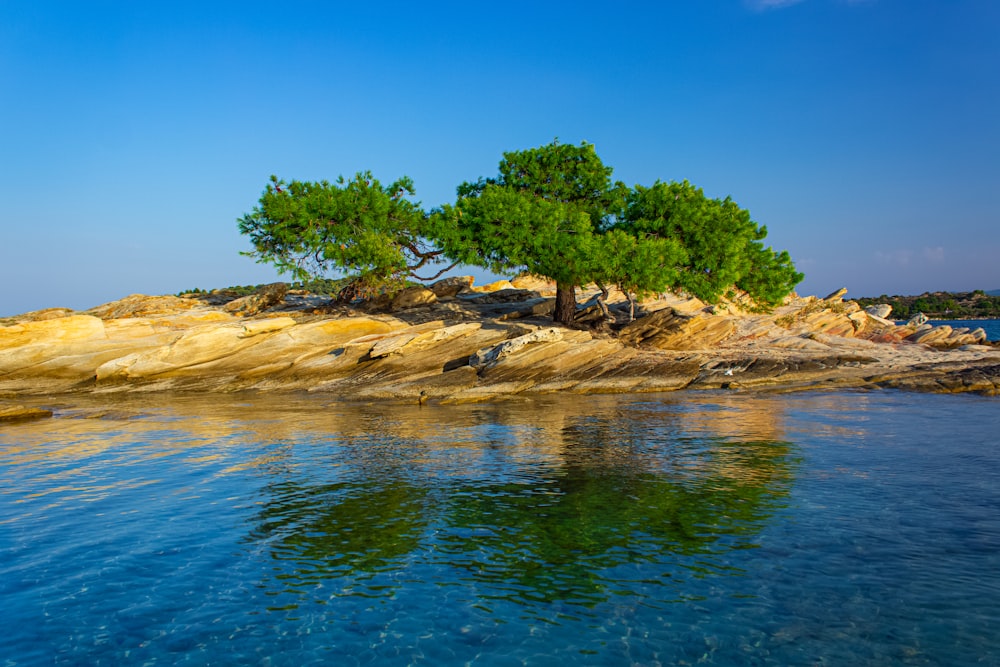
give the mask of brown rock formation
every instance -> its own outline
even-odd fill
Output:
[[[12,318],[0,330],[0,392],[8,397],[72,392],[290,390],[323,391],[350,399],[476,401],[521,394],[556,392],[649,392],[686,388],[791,389],[842,387],[891,387],[1000,394],[1000,349],[985,345],[982,331],[958,331],[945,327],[901,327],[863,311],[840,294],[824,299],[791,297],[772,313],[751,313],[737,301],[708,306],[691,298],[665,295],[642,302],[638,320],[625,324],[626,307],[620,294],[611,295],[610,321],[603,313],[593,331],[558,327],[541,314],[552,307],[546,284],[520,282],[520,289],[501,284],[502,290],[438,298],[434,291],[413,287],[385,305],[393,311],[360,313],[345,307],[326,313],[281,302],[254,317],[240,316],[196,299],[132,296],[81,314],[57,311],[43,317]],[[582,289],[584,299],[598,292]]]
[[[278,282],[262,286],[254,294],[235,299],[224,306],[226,312],[248,316],[253,316],[284,301],[288,290],[288,285],[282,282]]]

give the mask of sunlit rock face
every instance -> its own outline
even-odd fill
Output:
[[[224,306],[224,311],[245,316],[252,316],[283,302],[287,294],[288,286],[282,282],[262,286],[256,293],[233,300]]]
[[[884,386],[951,392],[1000,393],[1000,350],[987,342],[983,330],[894,323],[844,300],[842,291],[824,299],[792,296],[772,312],[757,312],[738,298],[709,305],[685,295],[660,295],[640,301],[631,323],[626,295],[612,288],[605,297],[594,285],[580,290],[581,320],[575,329],[552,324],[552,283],[525,276],[473,289],[471,277],[403,290],[381,304],[338,305],[320,296],[287,296],[280,287],[270,286],[234,309],[235,300],[132,295],[83,313],[54,308],[0,321],[0,400],[5,408],[19,395],[75,392],[293,390],[321,391],[348,399],[373,400],[471,402],[533,394],[668,391],[686,388],[718,389],[811,388]],[[250,317],[254,304],[264,309]]]
[[[666,350],[693,350],[713,348],[729,338],[736,330],[734,318],[729,316],[709,314],[703,312],[691,315],[682,314],[672,308],[668,307],[641,318],[626,326],[621,332],[621,339],[626,342]]]

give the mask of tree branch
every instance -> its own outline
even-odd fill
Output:
[[[454,268],[460,264],[460,262],[456,261],[449,266],[441,270],[433,276],[427,278],[423,278],[413,274],[410,275],[418,280],[425,282],[435,280],[448,271]]]

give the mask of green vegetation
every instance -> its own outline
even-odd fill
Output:
[[[741,289],[763,310],[778,304],[801,279],[786,251],[778,253],[761,243],[768,232],[730,199],[710,199],[688,182],[629,187],[612,180],[612,168],[604,165],[591,144],[567,145],[555,141],[539,148],[504,153],[496,176],[458,185],[456,201],[427,213],[407,198],[415,194],[412,182],[405,177],[384,188],[369,172],[359,173],[351,182],[285,182],[273,176],[257,207],[238,222],[241,232],[248,235],[255,249],[247,254],[302,279],[333,271],[348,280],[339,295],[344,301],[402,287],[409,279],[432,280],[458,264],[481,266],[499,273],[528,272],[557,282],[555,321],[570,324],[576,316],[575,288],[587,284],[618,285],[629,297],[678,289],[712,303]],[[415,271],[448,261],[451,265],[424,279]]]
[[[676,244],[678,253],[669,287],[683,290],[705,301],[713,302],[732,287],[743,290],[757,303],[766,306],[777,305],[804,277],[795,270],[787,251],[778,253],[760,243],[767,235],[767,228],[754,222],[747,211],[739,207],[730,199],[708,199],[700,189],[685,181],[681,183],[656,183],[650,188],[636,186],[630,196],[623,226],[639,239],[667,239]]]
[[[415,194],[412,181],[405,176],[385,187],[368,172],[360,172],[349,182],[342,177],[334,184],[327,182],[286,182],[273,176],[257,206],[239,220],[239,230],[250,237],[254,250],[246,254],[303,280],[332,271],[351,273],[350,288],[341,296],[348,300],[387,288],[402,287],[408,277],[416,277],[414,272],[435,260],[443,253],[427,246],[423,239],[427,217],[420,207],[405,196]]]
[[[918,296],[891,296],[883,295],[873,298],[860,298],[856,300],[862,307],[877,304],[890,304],[893,309],[891,316],[897,319],[908,319],[920,312],[932,319],[955,319],[1000,318],[1000,296],[992,296],[981,290],[970,292],[943,292],[925,293]]]
[[[554,143],[541,148],[505,153],[499,167],[499,177],[459,185],[457,204],[444,206],[432,215],[434,234],[447,255],[463,263],[486,267],[496,272],[523,270],[555,280],[557,285],[555,321],[572,323],[576,311],[575,288],[600,278],[602,263],[597,243],[601,232],[613,225],[615,216],[623,207],[626,186],[611,181],[612,170],[601,162],[592,145],[571,146]]]
[[[351,281],[347,278],[333,279],[317,277],[306,280],[289,283],[288,289],[292,291],[301,291],[319,295],[326,295],[335,296],[341,293],[344,287]],[[258,285],[231,286],[223,288],[208,290],[196,288],[179,292],[176,296],[193,295],[209,295],[215,293],[223,293],[231,297],[241,297],[253,294],[265,286],[259,283]]]

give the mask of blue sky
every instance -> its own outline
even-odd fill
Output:
[[[502,152],[549,143],[590,141],[618,178],[629,184],[688,179],[713,197],[731,196],[769,230],[768,243],[789,251],[806,278],[797,291],[821,296],[845,286],[854,297],[1000,287],[1000,38],[1000,3],[993,0],[721,0],[603,3],[80,2],[0,0],[0,316],[48,307],[88,308],[132,293],[158,294],[277,280],[276,272],[238,253],[250,249],[235,220],[254,206],[270,175],[316,181],[371,169],[383,182],[408,174],[426,208],[453,200],[456,184],[495,173]]]

